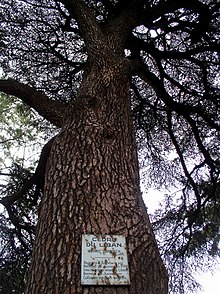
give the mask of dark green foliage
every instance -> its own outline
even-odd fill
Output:
[[[30,260],[30,252],[24,248],[16,237],[16,229],[9,225],[10,223],[8,219],[6,219],[5,214],[1,214],[0,219],[1,223],[0,230],[0,244],[1,248],[0,253],[0,293],[5,294],[10,294],[14,293],[19,294],[23,293],[25,276],[27,269],[28,264]]]

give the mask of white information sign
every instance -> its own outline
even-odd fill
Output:
[[[81,272],[81,285],[129,285],[130,283],[128,261],[127,257],[126,242],[125,237],[121,235],[107,235],[103,236],[89,235],[82,235],[82,249]]]

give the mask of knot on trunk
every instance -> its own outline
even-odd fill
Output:
[[[115,137],[115,130],[109,126],[105,126],[107,127],[104,127],[103,132],[103,137],[107,140],[113,140]]]

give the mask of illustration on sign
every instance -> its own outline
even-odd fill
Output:
[[[127,257],[126,242],[125,237],[121,235],[107,235],[103,236],[89,235],[84,234],[82,237],[82,249],[81,272],[81,285],[129,285],[130,283],[128,261]]]

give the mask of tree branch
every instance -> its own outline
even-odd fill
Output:
[[[124,45],[127,37],[129,33],[140,21],[138,14],[142,10],[145,0],[128,1],[124,0],[118,1],[118,4],[113,5],[109,3],[111,2],[105,1],[104,5],[111,6],[109,15],[107,20],[105,24],[101,26],[99,24],[91,10],[83,1],[79,0],[60,0],[66,7],[70,11],[71,16],[75,18],[79,26],[80,31],[83,37],[89,54],[95,54],[102,51],[107,49],[106,44],[106,40],[111,41],[113,40],[112,44],[116,44],[120,51],[124,50]]]
[[[140,22],[140,14],[142,14],[142,12],[144,5],[146,1],[142,0],[131,1],[121,0],[115,5],[111,12],[105,25],[105,28],[107,32],[117,38],[117,41],[124,45],[125,42],[129,34]]]
[[[17,236],[22,245],[27,249],[30,250],[30,249],[24,240],[23,234],[22,233],[22,229],[28,232],[30,236],[34,233],[34,227],[26,223],[21,223],[20,218],[17,216],[16,209],[13,205],[15,202],[25,196],[34,185],[36,185],[35,193],[34,193],[32,205],[36,205],[38,198],[40,190],[43,190],[45,175],[45,170],[48,157],[53,143],[56,137],[56,135],[46,143],[42,150],[38,164],[34,174],[27,180],[23,184],[21,188],[15,193],[11,195],[5,197],[0,200],[0,202],[6,209],[8,213],[10,220],[17,230],[16,231]]]
[[[130,34],[128,39],[127,40],[127,49],[130,49],[132,53],[132,56],[136,57],[136,58],[140,56],[140,51],[143,50],[148,53],[152,55],[154,58],[159,59],[174,59],[178,60],[185,59],[189,59],[193,56],[200,53],[209,52],[219,52],[220,50],[220,46],[217,42],[215,43],[213,42],[207,45],[205,44],[196,46],[196,47],[188,49],[184,51],[171,50],[167,51],[163,50],[163,51],[155,47],[152,43],[146,42],[146,40],[142,38],[143,39],[139,38],[132,34]]]
[[[85,42],[88,52],[88,54],[93,53],[95,53],[93,48],[102,47],[103,47],[103,43],[102,41],[104,37],[104,35],[91,9],[81,0],[62,0],[59,2],[62,2],[68,10],[72,17],[77,21],[79,28],[80,31]]]
[[[182,153],[180,149],[180,147],[176,139],[172,129],[172,114],[170,110],[168,110],[167,113],[168,129],[170,137],[173,143],[177,153],[180,159],[181,164],[184,172],[188,180],[192,187],[197,200],[197,207],[200,208],[201,204],[201,198],[200,196],[196,185],[188,170]]]
[[[35,110],[44,118],[56,126],[61,127],[64,121],[67,108],[67,106],[60,102],[51,100],[43,93],[38,91],[34,88],[14,80],[9,79],[7,80],[0,80],[0,91],[5,93],[9,95],[12,95],[20,99],[25,103]]]
[[[195,121],[187,114],[188,115],[185,115],[186,120],[187,120],[190,125],[199,149],[203,155],[205,159],[206,163],[207,163],[211,170],[211,175],[212,177],[215,170],[214,160],[212,159],[210,154],[203,144],[201,139],[200,136],[198,128]]]
[[[44,183],[45,170],[47,161],[51,148],[52,145],[56,137],[57,136],[55,136],[46,143],[42,149],[38,164],[36,168],[35,172],[30,178],[25,181],[20,189],[15,193],[11,195],[5,197],[0,200],[0,203],[4,205],[5,207],[10,206],[15,202],[23,197],[33,186],[34,185],[36,185],[36,189],[34,197],[35,197],[34,202],[35,204],[37,201],[37,195],[40,189],[43,189]],[[7,176],[12,176],[11,174],[7,174]]]
[[[169,13],[171,13],[178,9],[183,8],[189,9],[193,11],[194,13],[198,13],[199,15],[199,22],[194,30],[191,34],[191,38],[194,43],[195,40],[195,42],[199,40],[205,33],[208,29],[211,18],[210,12],[208,8],[208,5],[201,2],[197,0],[178,0],[180,1],[173,0],[170,0],[166,1],[159,1],[158,5],[153,6],[150,12],[150,13],[154,18],[154,19],[158,18],[162,15]],[[148,17],[147,24],[149,23],[149,19]]]
[[[197,105],[198,106],[193,106],[189,104],[184,104],[173,100],[167,92],[165,88],[164,87],[163,81],[157,77],[154,73],[150,72],[150,71],[147,67],[141,60],[142,59],[135,59],[131,60],[133,75],[138,75],[141,79],[149,84],[154,90],[160,99],[171,109],[182,115],[189,114],[196,114],[200,116],[209,126],[219,131],[220,130],[220,126],[216,123],[206,114],[204,109],[201,107]]]

